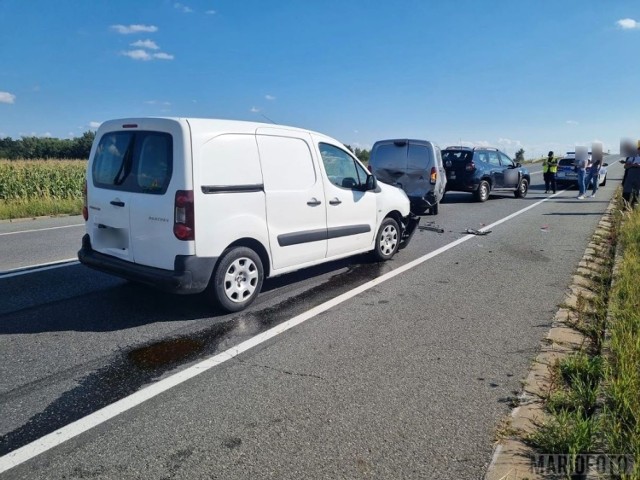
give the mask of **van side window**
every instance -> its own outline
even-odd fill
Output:
[[[163,132],[131,131],[118,131],[104,134],[101,138],[96,150],[92,168],[92,174],[93,184],[97,187],[106,189],[138,193],[165,194],[172,176],[173,158],[173,144],[171,135]]]
[[[257,135],[258,146],[260,154],[265,190],[270,191],[297,191],[306,190],[316,183],[316,174],[309,146],[304,140],[297,138],[261,135]]]
[[[319,147],[324,167],[328,177],[332,184],[342,188],[353,189],[358,189],[366,183],[366,171],[346,152],[332,145],[320,143]]]

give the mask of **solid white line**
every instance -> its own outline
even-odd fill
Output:
[[[9,278],[28,274],[35,273],[58,268],[79,264],[77,257],[67,259],[53,262],[51,262],[12,269],[0,272],[0,279]]]
[[[57,430],[0,458],[0,473],[19,465],[97,426],[190,379],[195,377],[288,330],[342,303],[443,253],[475,237],[472,233],[452,242],[347,292],[311,309],[227,350],[160,381]],[[488,230],[532,209],[565,191],[563,190],[480,229],[482,231]]]
[[[86,224],[76,224],[72,225],[60,226],[54,227],[50,227],[38,229],[33,229],[20,231],[0,233],[0,236],[12,235],[26,233],[37,232],[51,230],[76,227],[84,226]]]

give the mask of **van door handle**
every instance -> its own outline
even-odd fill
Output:
[[[317,200],[314,196],[310,201],[307,202],[307,205],[312,206],[317,206],[321,204],[321,201]]]
[[[121,201],[117,200],[113,200],[109,202],[111,203],[109,204],[120,207],[124,207],[125,205],[125,203]]]
[[[338,205],[342,203],[338,198],[333,198],[335,199],[332,199],[329,203],[332,205]]]

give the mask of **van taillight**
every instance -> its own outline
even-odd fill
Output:
[[[87,195],[87,184],[86,180],[85,180],[82,191],[83,199],[83,203],[82,214],[85,221],[87,221],[89,214],[88,216]]]
[[[193,190],[180,190],[176,192],[175,199],[174,224],[173,229],[174,234],[179,240],[186,241],[195,239],[194,209]]]
[[[436,184],[437,178],[437,169],[434,167],[431,168],[430,179],[430,183],[432,184]]]
[[[474,163],[472,162],[470,162],[465,165],[465,170],[468,171],[474,171],[475,169],[476,168]]]

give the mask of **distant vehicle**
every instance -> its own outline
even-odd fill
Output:
[[[369,164],[371,172],[382,182],[402,188],[410,199],[412,213],[420,215],[428,212],[433,215],[437,215],[439,210],[439,204],[445,192],[446,176],[442,161],[440,148],[432,142],[423,140],[401,139],[379,140],[373,145],[370,156]]]
[[[577,186],[577,179],[578,175],[575,169],[575,152],[567,152],[566,156],[559,160],[558,165],[558,170],[556,174],[556,181],[558,185],[564,185],[566,186],[573,185]],[[598,174],[598,183],[600,187],[606,185],[608,163],[603,163]],[[591,160],[591,154],[589,154],[589,164]],[[591,183],[586,188],[591,188]]]
[[[443,161],[447,176],[446,191],[472,192],[478,202],[488,201],[491,191],[512,191],[516,198],[523,198],[527,195],[530,182],[530,175],[527,169],[516,163],[504,153],[494,148],[479,147],[473,148],[467,147],[453,146],[442,150]]]
[[[403,190],[381,183],[338,141],[318,133],[291,127],[223,120],[183,118],[130,118],[104,122],[97,131],[88,163],[84,216],[87,227],[78,256],[81,262],[89,267],[176,293],[203,293],[220,308],[230,312],[240,311],[253,302],[262,288],[263,279],[359,253],[372,252],[377,260],[387,260],[408,243],[420,220],[410,213],[410,202]]]

